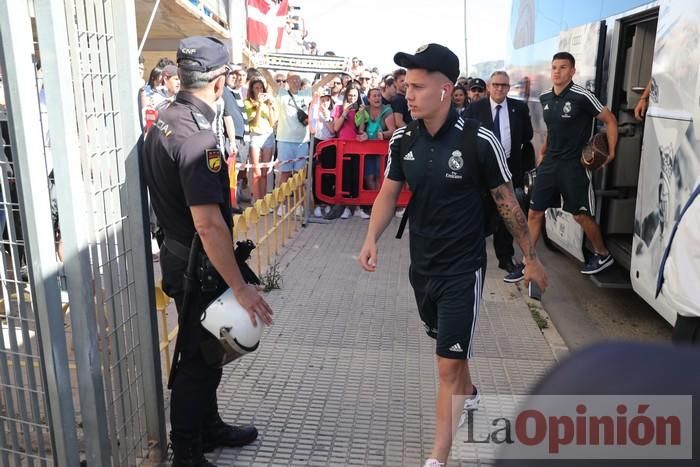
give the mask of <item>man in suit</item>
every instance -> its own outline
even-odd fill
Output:
[[[524,173],[523,164],[523,147],[530,142],[533,136],[533,129],[527,104],[521,101],[506,97],[510,87],[508,74],[504,71],[494,71],[490,77],[488,85],[490,96],[471,103],[466,110],[465,117],[477,120],[486,128],[492,131],[500,140],[505,150],[514,188],[522,190]],[[515,270],[513,240],[502,220],[499,220],[499,224],[494,233],[494,248],[499,262],[498,267],[510,273]]]

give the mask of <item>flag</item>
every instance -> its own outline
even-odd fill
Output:
[[[288,0],[283,0],[278,3],[271,0],[247,0],[247,36],[248,42],[252,45],[264,46],[268,49],[277,49],[281,48],[288,9]]]

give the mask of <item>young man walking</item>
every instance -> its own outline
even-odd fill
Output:
[[[546,286],[546,276],[531,244],[526,219],[515,197],[503,148],[491,131],[473,126],[477,122],[463,120],[451,106],[452,89],[459,74],[459,60],[454,53],[442,45],[430,44],[419,48],[415,54],[397,53],[394,58],[395,63],[408,69],[406,99],[412,116],[417,122],[397,130],[390,141],[389,162],[384,183],[374,204],[366,238],[358,259],[364,270],[371,272],[377,268],[377,241],[391,221],[402,186],[406,181],[414,194],[407,210],[410,229],[410,265],[409,276],[422,320],[428,335],[436,340],[436,361],[440,382],[436,406],[436,433],[431,457],[425,465],[431,467],[443,465],[447,460],[454,433],[463,410],[472,409],[478,400],[478,392],[471,382],[468,361],[472,354],[486,265],[482,199],[483,186],[488,188],[506,225],[525,255],[527,266],[526,281],[533,281],[543,290]],[[403,138],[414,139],[409,152],[402,154]],[[464,134],[474,130],[473,145],[466,147]]]

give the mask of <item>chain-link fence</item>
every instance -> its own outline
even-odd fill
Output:
[[[3,101],[0,106],[3,152],[0,156],[0,222],[2,233],[0,257],[0,465],[77,465],[83,459],[91,466],[136,466],[148,459],[160,462],[165,444],[163,399],[154,308],[152,269],[147,249],[136,145],[139,133],[136,105],[137,71],[134,2],[102,0],[0,0],[0,66],[3,72]]]

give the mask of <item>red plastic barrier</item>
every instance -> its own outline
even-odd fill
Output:
[[[386,167],[388,150],[388,140],[368,140],[363,142],[333,139],[319,143],[315,150],[315,162],[314,175],[315,187],[314,191],[316,196],[321,202],[332,205],[354,205],[365,206],[373,204],[383,181]],[[377,178],[377,186],[373,189],[366,186],[364,173],[366,164],[370,163],[370,158],[377,158],[379,162],[379,170]],[[405,184],[396,203],[400,207],[405,207],[410,199],[411,193]],[[333,149],[336,150],[333,158]]]

